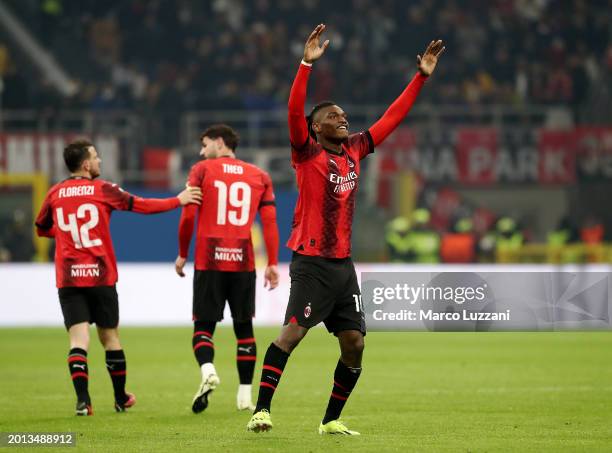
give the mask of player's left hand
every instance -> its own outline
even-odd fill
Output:
[[[439,58],[445,49],[442,40],[437,40],[430,43],[422,57],[421,55],[417,55],[417,63],[418,69],[424,76],[428,76],[432,74],[435,68]]]
[[[181,277],[185,277],[185,273],[184,273],[183,269],[186,263],[187,259],[180,256],[178,256],[175,261],[175,270],[177,274]]]
[[[266,268],[264,275],[264,287],[269,287],[269,290],[273,290],[278,286],[279,280],[279,276],[280,276],[277,265],[271,265]]]

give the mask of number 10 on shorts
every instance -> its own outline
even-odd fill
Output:
[[[355,304],[356,312],[361,312],[363,311],[362,302],[362,298],[361,294],[353,294],[353,297],[355,301]]]

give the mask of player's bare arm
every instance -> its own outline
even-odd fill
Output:
[[[426,76],[430,76],[434,71],[440,56],[441,56],[445,49],[442,40],[436,40],[430,42],[423,55],[417,55],[417,63],[418,69],[422,75]]]
[[[324,24],[319,24],[313,31],[308,38],[305,45],[304,54],[303,59],[305,63],[311,64],[322,56],[329,44],[329,40],[325,40],[321,45],[320,38],[326,27]]]

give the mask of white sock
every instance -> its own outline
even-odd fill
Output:
[[[208,362],[201,365],[201,371],[203,379],[207,378],[209,375],[213,374],[217,375],[216,370],[212,362]]]
[[[251,400],[252,392],[252,385],[248,384],[248,385],[239,384],[238,395],[238,399],[243,400],[244,398],[244,400],[248,399],[249,401]]]

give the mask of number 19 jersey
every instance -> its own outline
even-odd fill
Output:
[[[199,162],[193,166],[190,172],[188,182],[190,186],[200,187],[203,195],[202,203],[199,209],[195,255],[195,269],[237,272],[254,270],[254,256],[251,235],[251,228],[257,212],[261,207],[274,204],[273,186],[269,175],[258,167],[235,158],[227,157],[220,157]]]

